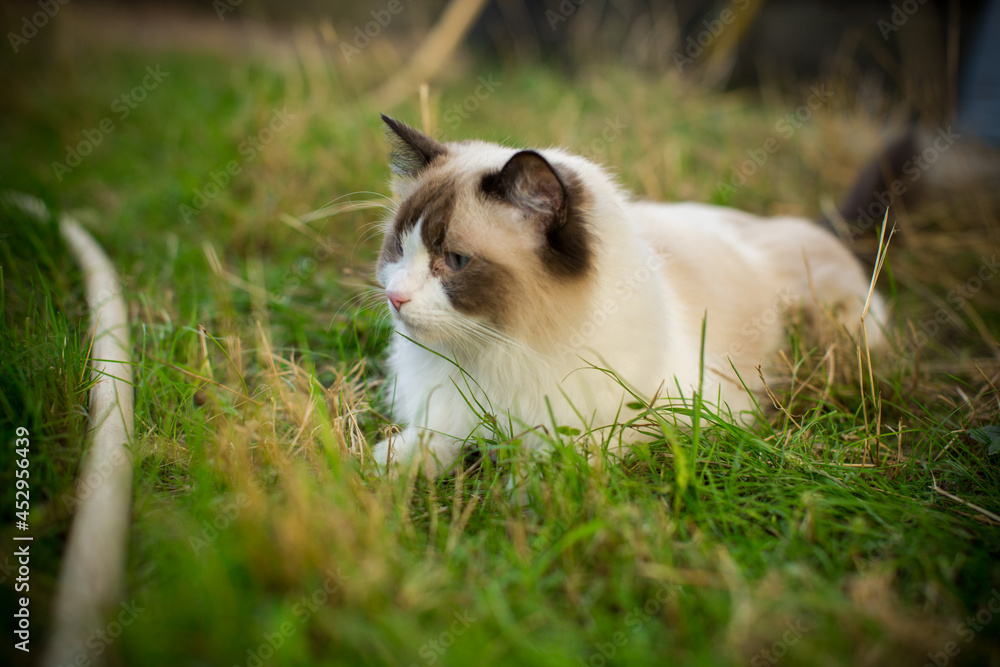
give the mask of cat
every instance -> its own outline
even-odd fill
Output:
[[[597,164],[559,149],[523,150],[477,141],[443,143],[383,114],[390,142],[395,204],[386,223],[375,271],[396,331],[390,343],[386,397],[403,430],[372,448],[379,466],[418,461],[432,477],[453,467],[472,437],[491,434],[493,418],[530,448],[544,448],[553,426],[601,434],[636,415],[641,403],[690,400],[700,383],[705,400],[736,416],[752,407],[751,393],[763,389],[756,367],[777,353],[786,338],[785,322],[791,311],[817,314],[830,307],[856,333],[870,284],[856,258],[829,232],[804,219],[781,217],[766,219],[728,208],[692,203],[655,203],[632,200]],[[873,346],[881,339],[877,324],[886,317],[883,299],[873,295],[867,327]],[[619,439],[626,442],[642,437],[632,432]]]

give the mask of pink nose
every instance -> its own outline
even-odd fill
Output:
[[[390,302],[395,309],[399,311],[403,304],[407,303],[410,299],[400,294],[395,292],[389,291],[387,293],[387,297]]]

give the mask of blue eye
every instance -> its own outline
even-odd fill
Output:
[[[401,239],[397,236],[395,240],[395,248],[399,255],[403,255],[403,249],[401,241]]]
[[[463,269],[468,263],[471,257],[452,252],[445,253],[445,262],[452,270],[457,271]]]

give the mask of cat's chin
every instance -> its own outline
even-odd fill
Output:
[[[395,330],[406,337],[422,345],[428,346],[441,344],[447,341],[445,337],[430,327],[426,326],[406,320],[396,315],[394,319]]]

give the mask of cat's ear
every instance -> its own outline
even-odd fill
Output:
[[[499,172],[494,172],[483,177],[481,188],[486,195],[517,207],[540,228],[544,238],[542,257],[545,266],[553,275],[568,278],[586,275],[592,267],[592,237],[585,217],[580,211],[582,200],[580,187],[571,180],[567,183],[546,159],[535,151],[526,150],[516,153]]]
[[[517,153],[507,162],[498,174],[493,174],[484,179],[483,188],[488,194],[503,200],[527,212],[543,217],[546,226],[560,226],[564,220],[567,208],[567,190],[559,176],[545,158],[535,151],[525,150]]]
[[[391,146],[390,166],[396,175],[409,178],[415,178],[423,168],[436,158],[447,153],[447,148],[441,143],[413,128],[382,113],[381,118],[388,128],[387,136]]]

